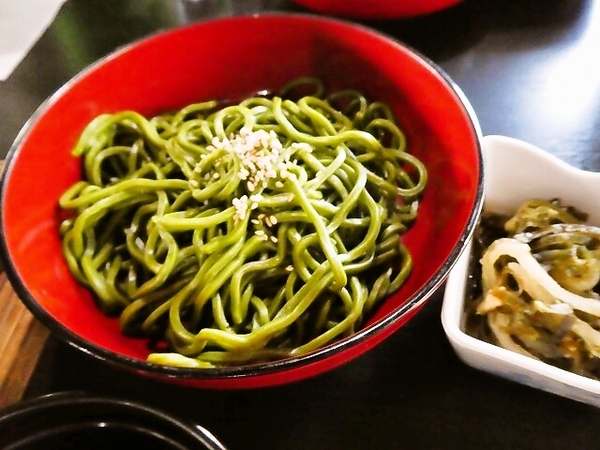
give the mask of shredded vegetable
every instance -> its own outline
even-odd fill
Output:
[[[558,199],[548,201],[533,199],[526,202],[510,217],[488,213],[484,215],[476,240],[472,263],[473,299],[468,305],[467,331],[471,334],[508,349],[591,378],[600,379],[600,228],[585,223],[586,215],[573,208],[563,206]]]

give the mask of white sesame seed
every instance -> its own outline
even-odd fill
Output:
[[[274,225],[278,223],[278,219],[273,215],[271,215],[270,218],[270,222]]]
[[[288,265],[285,269],[286,271],[291,272],[295,269],[294,268],[292,265]]]
[[[143,240],[139,237],[138,236],[135,240],[135,243],[138,248],[143,249],[144,249],[144,245],[145,245]]]
[[[301,143],[297,142],[295,142],[291,144],[291,147],[298,150],[302,150],[310,152],[312,152],[314,148],[313,147],[311,144],[305,142]]]
[[[265,231],[263,230],[256,230],[255,233],[255,235],[259,236],[263,236],[265,235]]]

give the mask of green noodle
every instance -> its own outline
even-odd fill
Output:
[[[252,97],[231,105],[209,100],[148,119],[133,111],[100,115],[86,127],[72,153],[82,159],[83,177],[61,196],[60,207],[71,212],[60,228],[66,262],[78,281],[91,290],[104,313],[120,317],[123,334],[148,337],[155,346],[147,360],[161,364],[194,367],[212,367],[277,359],[306,353],[356,331],[382,300],[400,287],[412,271],[412,258],[399,239],[416,219],[418,201],[428,180],[423,163],[408,152],[405,137],[386,104],[370,101],[357,91],[341,91],[325,97],[323,85],[313,79],[293,81],[277,95]],[[295,98],[294,92],[310,89]]]

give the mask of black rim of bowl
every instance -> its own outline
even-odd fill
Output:
[[[266,12],[259,14],[211,19],[203,23],[248,17],[257,19],[261,17],[308,18],[312,20],[341,24],[361,30],[366,33],[373,34],[412,54],[436,71],[456,98],[457,103],[462,109],[471,126],[476,143],[479,157],[479,176],[475,198],[469,217],[458,241],[436,274],[411,297],[382,319],[348,337],[338,340],[312,352],[297,356],[279,360],[247,365],[205,369],[165,366],[117,354],[80,337],[56,321],[41,308],[20,278],[10,258],[4,232],[3,207],[0,211],[0,256],[9,279],[18,296],[41,322],[65,341],[90,356],[126,369],[166,378],[196,380],[213,380],[227,378],[246,378],[273,374],[311,365],[355,346],[386,330],[407,313],[421,306],[442,285],[473,233],[483,208],[483,188],[484,182],[483,159],[481,144],[482,134],[477,117],[468,99],[460,88],[440,66],[410,46],[367,26],[351,22],[344,19],[322,17],[308,13],[294,13]],[[127,51],[139,43],[176,30],[200,24],[192,24],[158,32],[134,41],[101,58],[79,72],[40,105],[22,128],[7,154],[4,171],[0,184],[0,207],[4,201],[5,183],[9,179],[13,162],[17,159],[22,141],[27,137],[27,132],[48,107],[73,84],[107,60]]]
[[[224,450],[224,446],[213,434],[201,426],[178,418],[152,406],[132,400],[113,397],[90,395],[82,391],[62,391],[27,399],[6,408],[0,412],[0,431],[4,435],[0,439],[3,443],[10,438],[10,445],[24,444],[31,440],[42,443],[45,436],[52,436],[60,432],[68,433],[72,431],[76,432],[82,428],[101,427],[107,424],[126,427],[137,432],[144,433],[180,446],[201,445],[208,450]]]

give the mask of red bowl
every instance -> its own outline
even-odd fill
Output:
[[[343,17],[358,19],[376,20],[377,19],[395,19],[413,17],[437,12],[455,5],[463,0],[294,0],[295,3],[306,8],[316,12]]]
[[[296,14],[266,14],[213,20],[163,32],[122,48],[83,71],[42,104],[24,127],[9,152],[1,185],[0,250],[7,274],[18,295],[36,317],[61,338],[95,358],[150,377],[199,387],[242,388],[279,384],[313,376],[340,365],[369,350],[407,322],[443,283],[472,233],[482,207],[482,161],[479,126],[470,106],[459,89],[439,67],[406,46],[367,28],[339,20]],[[275,362],[215,369],[188,369],[146,363],[147,341],[122,336],[117,319],[106,317],[96,307],[90,294],[75,281],[62,258],[57,201],[66,188],[81,178],[80,163],[70,152],[84,126],[100,113],[132,109],[148,116],[200,100],[218,98],[239,98],[264,89],[273,90],[292,79],[307,75],[319,77],[332,89],[355,87],[374,100],[385,100],[393,109],[406,134],[412,152],[426,163],[430,177],[416,224],[403,238],[414,258],[414,271],[400,291],[386,300],[366,326],[353,335],[308,354]]]

